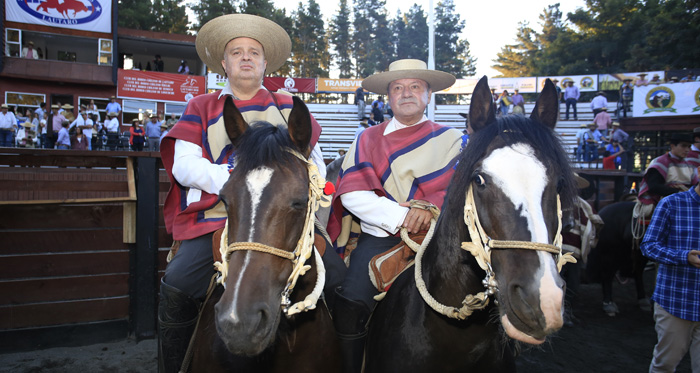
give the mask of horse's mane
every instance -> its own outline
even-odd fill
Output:
[[[287,165],[297,158],[287,150],[298,150],[285,127],[280,125],[276,126],[269,123],[269,122],[254,122],[243,134],[237,142],[235,150],[236,158],[236,168],[246,172],[261,166],[280,165]]]
[[[571,205],[576,197],[577,193],[576,186],[566,153],[563,149],[560,141],[555,132],[544,125],[527,117],[519,115],[508,115],[497,119],[497,121],[474,133],[470,138],[468,144],[460,156],[458,164],[447,194],[443,209],[447,213],[450,208],[456,211],[449,211],[448,216],[460,216],[451,214],[462,214],[465,200],[465,191],[471,181],[476,164],[486,156],[488,147],[497,135],[508,145],[522,142],[530,145],[537,153],[542,163],[561,177],[558,188],[561,198],[563,209]],[[452,190],[461,192],[455,193],[449,193]]]

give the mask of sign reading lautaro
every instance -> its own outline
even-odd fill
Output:
[[[111,16],[112,0],[6,0],[6,20],[16,22],[87,31],[111,33]]]

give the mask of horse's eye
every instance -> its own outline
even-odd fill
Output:
[[[485,184],[485,179],[480,174],[476,174],[473,176],[473,180],[476,185],[480,186],[484,186]]]
[[[301,210],[306,209],[307,205],[307,200],[296,200],[292,202],[291,207],[296,210]]]

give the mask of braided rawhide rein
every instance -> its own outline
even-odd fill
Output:
[[[553,245],[526,241],[504,240],[493,240],[485,232],[479,220],[474,201],[471,185],[467,192],[464,210],[464,221],[468,229],[472,241],[463,242],[461,248],[471,253],[475,258],[480,267],[486,272],[486,277],[482,282],[487,289],[474,295],[470,294],[465,296],[461,307],[446,306],[437,301],[429,292],[423,279],[422,270],[422,258],[426,248],[433,235],[437,217],[431,218],[431,226],[422,244],[418,245],[409,238],[405,228],[401,228],[401,237],[408,246],[416,252],[415,265],[415,279],[418,290],[426,303],[435,311],[448,317],[463,320],[470,316],[474,311],[485,308],[489,302],[489,296],[495,294],[498,289],[495,280],[495,275],[492,268],[490,254],[492,249],[507,249],[512,248],[537,250],[549,252],[558,255],[557,262],[558,271],[567,263],[575,263],[576,260],[571,253],[562,253],[562,245],[561,224],[562,216],[560,196],[557,196],[557,207],[558,227]]]
[[[233,251],[248,250],[262,252],[292,260],[293,269],[288,279],[284,290],[281,295],[281,302],[285,315],[289,317],[298,313],[314,309],[323,289],[325,282],[325,269],[320,254],[314,248],[314,233],[315,211],[320,207],[326,207],[330,205],[330,195],[325,194],[326,181],[320,174],[316,165],[309,161],[299,152],[292,150],[287,151],[306,163],[309,175],[309,196],[304,227],[300,238],[293,252],[284,251],[264,244],[252,242],[235,242],[228,245],[228,219],[221,237],[220,249],[222,261],[214,263],[215,267],[220,274],[218,283],[224,283],[228,274],[228,259]],[[312,251],[315,255],[317,270],[317,277],[315,286],[311,293],[305,297],[303,301],[290,305],[289,296],[294,288],[299,277],[303,275],[312,268],[304,263],[310,258]]]

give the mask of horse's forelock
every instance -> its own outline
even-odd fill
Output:
[[[283,126],[276,126],[266,122],[255,122],[250,127],[242,136],[235,151],[236,157],[236,168],[246,172],[261,166],[286,165],[290,162],[297,158],[287,150],[292,149],[297,149],[290,137],[287,129]]]

